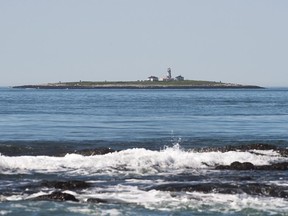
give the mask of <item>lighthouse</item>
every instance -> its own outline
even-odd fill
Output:
[[[171,68],[168,68],[167,71],[167,80],[171,80],[172,78],[171,72]]]

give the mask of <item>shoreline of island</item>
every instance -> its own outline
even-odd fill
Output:
[[[34,85],[27,85],[13,86],[13,88],[30,89],[262,89],[264,88],[259,86],[253,85],[246,85],[227,83],[218,82],[204,81],[184,80],[186,81],[174,81],[170,82],[164,81],[153,82],[149,81],[131,81],[99,82],[82,81],[76,82],[65,82],[53,83]]]

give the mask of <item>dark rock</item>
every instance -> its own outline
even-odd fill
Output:
[[[254,165],[252,163],[248,162],[243,162],[242,165],[246,171],[247,169],[250,170],[254,169]]]
[[[281,162],[283,163],[278,163],[270,165],[256,166],[256,169],[259,170],[276,170],[281,171],[288,170],[288,162]]]
[[[115,150],[108,148],[97,148],[93,149],[88,149],[78,150],[74,151],[75,154],[79,154],[85,156],[101,155],[102,155],[115,152]]]
[[[256,166],[249,162],[239,163],[241,162],[236,161],[228,165],[220,165],[215,167],[215,169],[222,170],[272,170],[279,170],[281,171],[288,170],[288,162],[276,163],[277,164],[267,165]]]
[[[241,188],[243,191],[244,192],[250,195],[259,195],[275,197],[284,198],[288,198],[288,194],[287,187],[279,186],[275,185],[271,185],[255,183],[253,184],[242,185]]]
[[[272,169],[277,170],[288,170],[288,162],[283,162],[281,163],[273,164],[271,165]]]
[[[108,201],[103,199],[97,198],[90,198],[86,201],[89,203],[108,203]]]
[[[244,150],[276,150],[278,149],[277,146],[272,145],[268,144],[264,144],[261,143],[257,144],[251,144],[238,146],[240,147],[237,149]]]
[[[254,165],[252,163],[248,162],[241,163],[237,161],[230,164],[231,169],[240,170],[252,170],[254,169]]]
[[[67,154],[79,154],[85,156],[102,155],[115,152],[116,151],[110,148],[106,148],[104,147],[102,148],[85,149],[83,149],[71,151],[62,152],[56,155],[56,156],[61,157],[63,157]]]
[[[281,156],[284,157],[288,157],[288,149],[279,149],[278,151]]]
[[[81,189],[89,188],[91,185],[88,183],[84,181],[79,181],[75,180],[73,181],[45,181],[41,183],[41,186],[44,187],[60,189],[66,190]]]
[[[214,168],[217,170],[231,170],[231,166],[229,165],[219,165]]]
[[[231,169],[241,169],[242,167],[242,163],[241,163],[237,161],[233,162],[230,164]]]
[[[241,162],[236,161],[234,162],[233,162],[229,165],[222,165],[216,166],[215,170],[216,169],[223,170],[254,170],[255,168],[255,167],[252,163],[248,162],[241,163]]]
[[[44,201],[45,200],[50,201],[48,200],[57,201],[69,201],[78,202],[80,201],[76,199],[73,195],[69,194],[56,191],[48,195],[45,195],[39,196],[33,199],[34,200]]]

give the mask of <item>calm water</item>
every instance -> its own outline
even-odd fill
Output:
[[[215,170],[216,165],[228,165],[235,161],[250,162],[256,165],[267,165],[280,162],[288,162],[288,158],[272,150],[257,150],[220,152],[216,150],[199,151],[200,148],[248,145],[258,143],[270,144],[278,148],[286,149],[288,145],[288,89],[231,90],[42,90],[0,88],[0,215],[84,215],[219,215],[223,214],[234,215],[264,215],[277,214],[288,215],[288,199],[283,197],[244,193],[229,193],[213,191],[180,191],[162,190],[157,186],[172,184],[188,184],[227,183],[232,185],[257,184],[271,185],[284,187],[288,186],[288,171],[223,171]],[[66,181],[67,179],[85,181],[92,185],[88,188],[73,190],[62,190],[75,196],[80,202],[34,201],[35,197],[51,193],[56,189],[43,186],[42,181]],[[79,154],[75,151],[107,147],[117,151],[108,154],[88,156]],[[88,198],[100,198],[108,203],[89,203]]]

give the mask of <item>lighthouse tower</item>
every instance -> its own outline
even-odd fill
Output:
[[[168,68],[167,71],[167,80],[171,80],[172,78],[171,72],[171,68]]]

